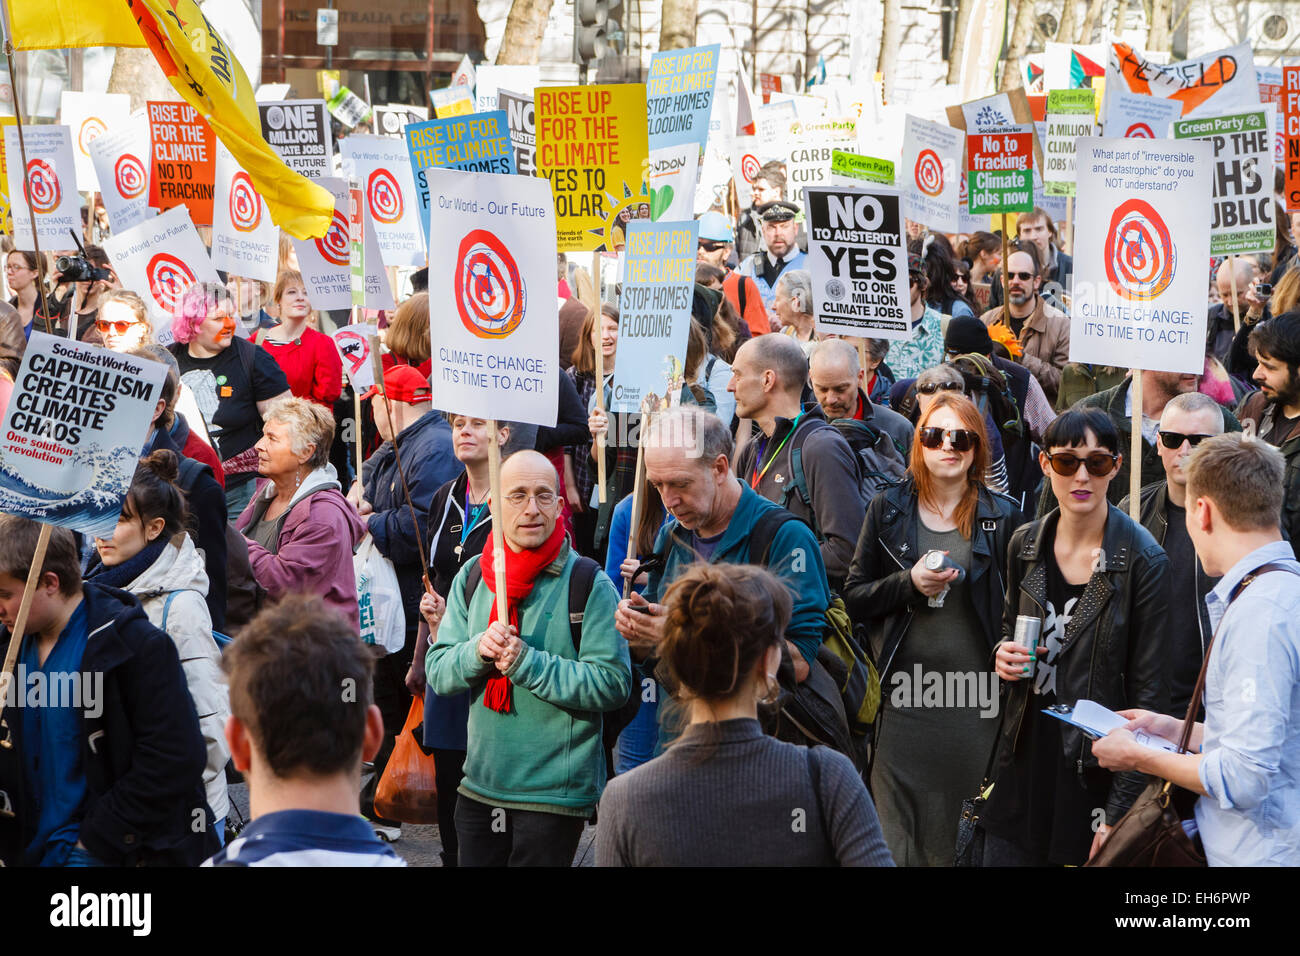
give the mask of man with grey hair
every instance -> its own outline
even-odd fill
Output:
[[[773,310],[781,324],[781,333],[794,339],[800,346],[806,356],[810,356],[818,341],[813,312],[813,304],[811,274],[807,269],[787,269],[777,281],[773,306]]]
[[[1168,667],[1172,713],[1185,713],[1212,633],[1204,599],[1219,581],[1206,573],[1196,555],[1186,525],[1186,466],[1195,448],[1203,441],[1224,432],[1222,410],[1212,398],[1196,391],[1179,394],[1168,401],[1160,418],[1156,449],[1167,477],[1140,489],[1139,520],[1166,552],[1170,560],[1169,586]],[[1127,514],[1130,498],[1125,497],[1118,506]],[[1195,604],[1188,599],[1195,594]]]
[[[844,437],[828,423],[818,404],[803,405],[801,399],[807,376],[807,363],[799,344],[786,336],[770,335],[748,340],[736,353],[728,390],[736,395],[738,416],[753,420],[763,434],[744,448],[737,461],[737,474],[760,495],[782,506],[809,525],[821,544],[821,554],[832,589],[842,585],[853,557],[866,509],[860,461]]]
[[[826,339],[818,344],[811,354],[809,379],[814,395],[828,420],[851,419],[888,434],[906,464],[912,441],[913,427],[905,417],[890,409],[873,403],[863,386],[865,371],[861,366],[858,351],[851,342],[841,339]]]

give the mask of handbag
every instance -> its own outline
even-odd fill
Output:
[[[954,867],[981,867],[984,853],[985,833],[980,824],[983,809],[995,785],[991,780],[997,748],[993,746],[979,791],[973,796],[963,800],[958,824],[955,848]]]
[[[1188,806],[1187,818],[1191,818],[1189,792],[1169,781],[1155,778],[1145,789],[1111,831],[1100,849],[1085,865],[1089,867],[1205,867],[1207,863],[1202,847],[1184,829],[1181,806]],[[1217,637],[1217,631],[1211,639],[1190,701],[1178,742],[1178,753],[1186,753],[1204,691],[1210,657]],[[1270,571],[1298,572],[1284,565],[1269,562],[1244,577],[1231,594],[1229,604],[1260,575]]]

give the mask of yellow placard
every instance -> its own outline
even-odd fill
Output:
[[[14,116],[0,116],[0,233],[12,236],[13,232],[13,225],[8,190],[7,159],[5,153],[3,127],[17,123]]]
[[[539,87],[535,91],[537,174],[549,178],[556,209],[558,250],[563,251],[617,251],[623,244],[626,223],[633,219],[650,219],[650,199],[647,186],[648,150],[646,91],[644,84],[611,84],[605,85],[562,87]]]

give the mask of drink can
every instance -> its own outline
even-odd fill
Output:
[[[1040,639],[1042,622],[1040,618],[1027,615],[1017,615],[1013,642],[1028,648],[1030,659],[1024,666],[1024,676],[1031,679],[1034,675],[1037,661],[1037,650]]]

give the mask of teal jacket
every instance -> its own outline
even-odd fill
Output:
[[[599,571],[584,610],[580,657],[574,648],[569,621],[568,580],[578,556],[565,544],[556,560],[539,574],[521,609],[520,636],[527,646],[506,674],[513,684],[513,711],[502,715],[482,705],[482,693],[496,666],[479,658],[478,639],[487,626],[494,595],[485,582],[476,587],[467,610],[464,598],[464,576],[479,558],[469,560],[452,582],[437,642],[427,651],[426,670],[429,686],[440,696],[472,691],[462,793],[493,805],[587,817],[596,806],[607,778],[602,739],[602,713],[627,701],[632,686],[627,642],[616,632],[613,619],[618,597],[610,578]]]
[[[775,535],[768,556],[768,568],[786,581],[792,590],[793,610],[785,635],[798,649],[810,666],[815,658],[826,626],[825,615],[831,596],[819,545],[810,528],[801,521],[786,521]],[[742,494],[728,526],[711,557],[711,563],[745,564],[759,562],[762,556],[751,557],[749,550],[750,531],[764,511],[781,508],[741,482]],[[655,553],[666,555],[663,569],[651,573],[644,596],[653,603],[658,603],[670,584],[697,558],[692,548],[692,534],[671,518],[661,529],[656,540]]]

